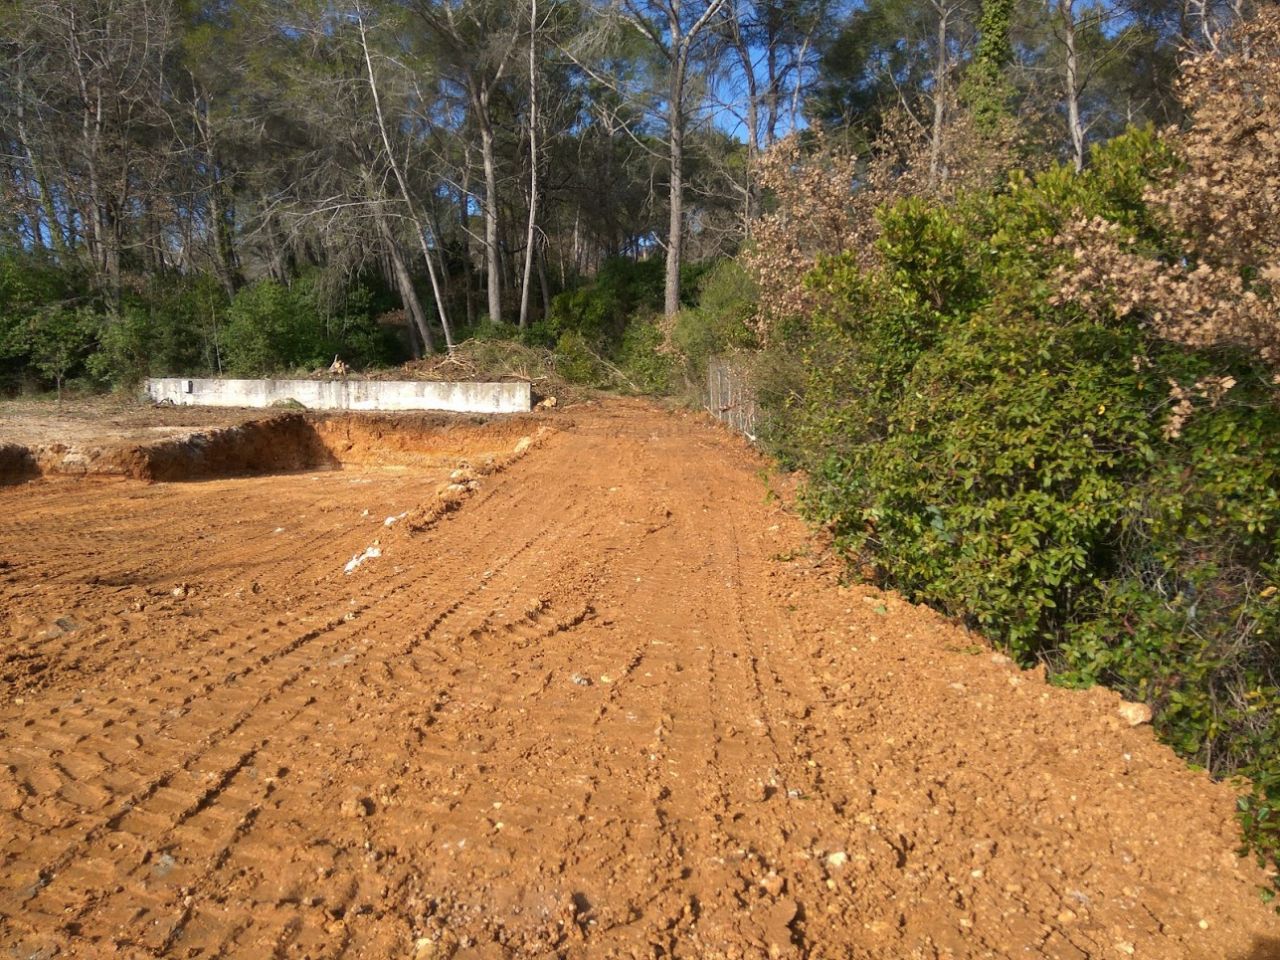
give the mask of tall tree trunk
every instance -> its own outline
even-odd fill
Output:
[[[524,268],[521,289],[521,301],[518,327],[523,331],[528,325],[530,290],[534,261],[537,224],[538,190],[538,166],[539,160],[537,140],[538,115],[536,43],[538,27],[537,18],[538,0],[530,0],[529,80],[530,88],[529,115],[530,191]]]
[[[1061,22],[1062,36],[1066,54],[1065,63],[1065,89],[1069,132],[1072,145],[1073,162],[1076,172],[1083,170],[1085,158],[1085,133],[1080,111],[1079,65],[1076,41],[1076,23],[1074,19],[1074,0],[1058,0],[1058,9]]]
[[[422,358],[424,350],[420,342],[416,325],[411,318],[406,324],[407,337],[409,342],[410,356],[412,360],[418,360]]]
[[[193,96],[192,111],[193,121],[203,140],[204,161],[208,172],[208,193],[215,271],[228,296],[233,296],[242,282],[235,250],[232,226],[232,214],[222,177],[223,169],[218,158],[209,110],[209,99],[202,91],[195,77],[191,75]]]
[[[362,9],[357,5],[357,19],[370,89],[375,110],[375,115],[388,162],[395,178],[420,244],[428,272],[448,352],[452,353],[455,347],[447,310],[435,264],[426,235],[425,226],[419,214],[391,143],[381,105],[381,101],[368,43]]]
[[[488,115],[488,94],[479,90],[473,100],[477,113],[477,119],[481,140],[481,150],[485,184],[483,203],[487,281],[488,313],[490,322],[497,323],[502,322],[502,271],[498,231],[497,177],[493,130]]]
[[[944,140],[949,62],[948,49],[948,29],[951,12],[950,0],[935,0],[935,8],[938,14],[938,22],[936,39],[937,47],[934,74],[934,106],[929,156],[930,186],[937,190],[945,177],[943,159],[945,147]]]
[[[752,225],[759,213],[759,196],[755,180],[755,173],[760,147],[760,125],[759,116],[760,98],[750,44],[743,30],[738,11],[734,10],[731,16],[732,40],[746,85],[746,124],[747,128],[746,163],[744,186],[744,236],[750,237]]]
[[[435,249],[444,301],[451,304],[454,302],[445,250],[443,241],[444,231],[440,222],[438,209],[433,203],[429,209],[429,216],[431,228],[435,237],[440,238]]]
[[[230,218],[230,211],[226,203],[223,184],[215,161],[211,155],[209,159],[213,171],[209,191],[210,217],[212,224],[216,272],[221,283],[229,296],[233,296],[240,285],[241,281],[234,245],[234,241]]]
[[[386,247],[403,305],[412,325],[416,328],[427,353],[434,352],[434,343],[430,327],[401,251],[399,243],[390,229],[384,214],[379,207],[376,214],[379,229]]]
[[[39,194],[38,202],[44,217],[50,237],[50,248],[61,257],[67,253],[67,243],[58,216],[42,163],[38,161],[26,128],[23,83],[21,75],[18,80],[17,119],[18,137],[28,162],[34,182]],[[40,237],[34,237],[34,242],[43,243]]]
[[[581,206],[575,205],[574,221],[572,235],[572,259],[575,277],[581,275],[583,271],[583,264],[582,260],[583,246],[581,232]],[[569,282],[566,277],[562,276],[562,286],[567,287]]]
[[[461,232],[464,295],[466,324],[473,329],[476,321],[474,295],[474,273],[472,255],[472,241],[469,206],[471,197],[470,187],[471,175],[471,150],[469,145],[464,145],[464,153],[458,202],[458,215]]]
[[[682,263],[684,126],[683,104],[684,92],[684,62],[681,58],[674,67],[669,106],[669,155],[670,171],[669,194],[669,221],[667,247],[664,302],[664,313],[669,318],[675,317],[680,307],[680,272]]]
[[[667,317],[674,317],[680,306],[680,271],[683,259],[683,178],[686,78],[694,41],[723,7],[724,0],[710,0],[697,20],[686,29],[682,17],[682,0],[668,0],[667,5],[670,50],[665,51],[671,62],[671,83],[668,95],[668,127],[670,172],[669,207],[669,224],[667,248],[664,308]]]
[[[551,310],[551,297],[546,268],[546,249],[545,245],[539,245],[537,257],[537,269],[543,309],[543,318],[549,317]]]
[[[771,22],[766,52],[767,83],[766,88],[767,109],[766,128],[766,147],[777,141],[777,127],[780,109],[782,79],[778,63],[778,45],[776,41],[778,24]],[[768,15],[771,21],[779,15],[772,6]]]

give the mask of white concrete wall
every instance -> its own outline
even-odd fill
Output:
[[[315,380],[163,378],[151,378],[146,381],[146,390],[153,402],[169,402],[180,405],[263,408],[293,400],[311,410],[384,411],[409,410],[430,410],[473,413],[524,413],[531,409],[531,389],[528,383],[431,382],[419,381]]]

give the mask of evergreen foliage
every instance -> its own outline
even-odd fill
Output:
[[[1015,176],[1007,190],[969,195],[951,207],[910,198],[881,211],[880,264],[867,269],[848,254],[824,260],[807,278],[825,297],[825,308],[792,320],[774,349],[800,353],[801,378],[784,401],[771,403],[769,433],[780,453],[809,473],[805,505],[864,574],[972,624],[1025,663],[1046,662],[1062,684],[1105,683],[1156,708],[1156,729],[1180,753],[1218,775],[1246,773],[1256,785],[1241,803],[1248,838],[1260,855],[1275,860],[1280,844],[1269,810],[1280,798],[1280,466],[1280,418],[1268,369],[1259,358],[1239,349],[1189,347],[1169,342],[1135,315],[1101,317],[1058,295],[1057,272],[1072,255],[1052,241],[1074,215],[1097,217],[1137,230],[1155,250],[1176,251],[1179,238],[1163,231],[1142,200],[1146,185],[1172,164],[1170,150],[1149,131],[1136,131],[1102,148],[1083,175],[1061,166],[1031,178]],[[1212,372],[1229,375],[1239,384],[1228,396],[1203,398],[1179,435],[1169,432],[1170,384],[1193,384]]]

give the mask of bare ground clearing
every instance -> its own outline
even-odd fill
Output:
[[[309,423],[310,437],[345,469],[187,483],[57,479],[0,487],[0,947],[18,957],[512,957],[1186,958],[1260,960],[1280,956],[1280,921],[1256,896],[1264,876],[1238,857],[1232,794],[1117,717],[1114,694],[1057,690],[1007,664],[934,615],[868,588],[845,588],[810,554],[802,524],[766,497],[756,457],[702,419],[618,401],[575,409],[522,458],[506,456],[541,420],[484,425]],[[439,511],[436,493],[463,459],[476,469],[475,489],[445,493],[457,509]],[[344,572],[376,540],[381,553]]]

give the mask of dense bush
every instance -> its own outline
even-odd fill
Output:
[[[601,358],[594,352],[586,339],[582,334],[573,331],[563,333],[555,344],[554,353],[557,371],[568,382],[579,385],[598,386],[605,382],[605,368]]]
[[[227,372],[256,376],[280,370],[326,367],[335,355],[358,367],[387,361],[394,350],[391,342],[370,316],[370,293],[359,285],[346,293],[345,303],[328,313],[322,310],[313,284],[303,279],[288,286],[270,279],[256,282],[240,290],[229,305],[221,348]]]
[[[220,325],[224,325],[228,299],[221,285],[208,275],[196,275],[191,277],[163,276],[152,279],[144,289],[127,294],[117,315],[103,319],[98,350],[88,362],[98,381],[115,384],[134,383],[146,377],[222,370]]]
[[[161,274],[123,290],[118,303],[110,303],[94,292],[88,278],[28,251],[0,252],[0,387],[14,389],[31,380],[50,387],[74,379],[92,386],[130,385],[147,376],[213,373],[255,375],[328,366],[335,353],[357,368],[398,360],[401,348],[393,334],[374,320],[391,305],[386,290],[358,282],[331,292],[322,290],[315,275],[285,285],[273,280],[257,280],[229,299],[220,284],[207,274]]]
[[[576,334],[596,350],[620,343],[629,320],[634,314],[660,309],[663,292],[663,262],[658,258],[640,260],[614,258],[604,262],[590,282],[556,296],[552,302],[551,313],[540,327],[553,342],[565,334]]]
[[[0,388],[14,389],[33,376],[55,380],[77,372],[82,358],[84,314],[78,309],[88,302],[87,285],[75,271],[63,270],[47,258],[21,250],[0,251]],[[67,327],[76,344],[64,348],[49,342],[49,335],[59,327]],[[50,360],[63,370],[57,379],[50,371]],[[65,354],[61,360],[50,355],[59,352]]]
[[[710,267],[699,282],[697,306],[683,309],[672,326],[671,351],[681,362],[690,385],[700,385],[705,377],[709,359],[716,354],[755,347],[757,343],[751,323],[758,309],[758,289],[753,279],[740,263],[734,260],[726,260]]]
[[[559,373],[571,383],[659,394],[669,393],[681,358],[667,341],[665,329],[658,317],[663,299],[664,269],[660,258],[641,260],[616,258],[607,260],[592,279],[555,297],[549,317],[532,325],[525,338],[530,344],[553,348]],[[682,271],[682,287],[691,302],[697,295],[703,275],[713,264],[687,264]],[[510,328],[494,328],[497,335],[505,335]]]
[[[655,317],[634,318],[624,333],[618,356],[619,364],[629,389],[649,394],[665,394],[670,392],[675,363],[670,353],[663,350],[663,332]]]
[[[1139,314],[1099,314],[1058,296],[1057,272],[1073,253],[1052,242],[1069,217],[1104,217],[1154,253],[1176,249],[1176,238],[1163,236],[1141,200],[1146,179],[1169,165],[1167,152],[1150,132],[1138,131],[1103,149],[1088,173],[1059,169],[947,206],[909,199],[881,212],[878,266],[870,270],[848,255],[824,261],[806,280],[826,306],[777,330],[791,386],[765,399],[779,452],[810,472],[805,505],[867,574],[981,628],[1024,661],[1047,661],[1061,683],[1106,683],[1156,708],[1156,728],[1178,751],[1217,774],[1246,773],[1257,786],[1241,803],[1247,833],[1257,849],[1274,858],[1280,847],[1272,806],[1280,801],[1280,442],[1280,415],[1267,369],[1243,352],[1195,350],[1159,339]],[[1179,433],[1169,429],[1172,383],[1194,408]],[[1212,372],[1236,382],[1232,391],[1190,390]]]

